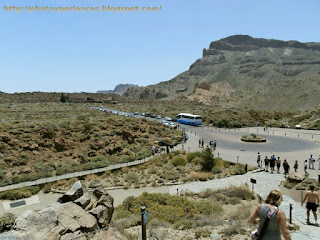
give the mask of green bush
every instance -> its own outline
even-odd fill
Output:
[[[126,182],[131,183],[137,183],[139,180],[139,176],[135,173],[130,173],[126,175],[125,180]]]
[[[193,153],[188,153],[186,157],[186,158],[189,163],[192,162],[193,159],[197,157],[201,157],[201,155],[202,157],[201,152],[191,152]]]
[[[10,230],[13,226],[15,222],[16,218],[14,214],[12,213],[6,213],[0,217],[0,232],[3,232],[3,230]]]
[[[200,163],[204,160],[200,157],[195,157],[194,159],[193,157],[192,164],[197,165],[202,164]]]
[[[201,201],[197,201],[193,202],[193,205],[198,212],[202,214],[209,215],[210,215],[215,211],[213,210],[217,210],[218,209],[214,209],[212,204],[207,201],[203,200],[199,200]]]
[[[212,172],[215,174],[222,173],[223,171],[224,170],[220,167],[216,166],[217,167],[213,167]]]
[[[174,171],[169,171],[164,174],[164,178],[167,180],[176,180],[180,178],[180,174],[178,172]]]
[[[211,234],[211,233],[210,229],[204,228],[206,229],[196,229],[195,232],[195,237],[196,239],[205,238],[209,238]]]
[[[206,147],[202,152],[202,157],[203,161],[201,162],[202,168],[203,171],[207,171],[207,172],[211,171],[214,165],[214,157],[210,148],[209,150],[209,147]]]
[[[172,158],[174,159],[171,160],[171,164],[176,167],[177,166],[185,166],[187,162],[185,158],[183,156],[179,155],[176,156]]]

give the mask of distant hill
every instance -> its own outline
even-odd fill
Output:
[[[125,92],[129,89],[133,89],[139,87],[138,85],[132,84],[118,84],[115,88],[114,90],[100,90],[95,93],[110,94],[117,94],[122,96],[124,92]]]
[[[253,38],[247,35],[235,35],[211,43],[209,49],[203,49],[203,57],[197,60],[191,65],[189,70],[182,73],[170,80],[153,85],[128,90],[124,95],[126,97],[142,99],[171,99],[209,104],[214,104],[221,107],[235,107],[260,109],[289,110],[293,109],[302,110],[309,108],[320,102],[320,43],[303,43],[296,41],[285,41],[269,39]]]
[[[34,92],[14,93],[12,94],[0,92],[0,104],[5,103],[10,103],[8,104],[17,103],[31,103],[54,102],[60,102],[61,97],[63,94],[67,102],[78,102],[82,103],[89,102],[108,102],[121,101],[122,97],[114,94],[110,95],[105,94],[87,93],[83,92],[79,93],[73,93],[41,92]]]

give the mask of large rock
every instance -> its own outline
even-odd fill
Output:
[[[95,234],[91,240],[105,240],[103,239],[112,240],[127,240],[127,238],[121,235],[116,229],[112,228],[111,228],[107,230],[109,231],[102,231]]]
[[[80,181],[78,181],[74,183],[70,190],[63,195],[63,196],[58,199],[58,202],[63,203],[70,202],[68,201],[73,201],[77,199],[83,195],[83,191],[82,186]]]
[[[102,231],[87,238],[85,234],[96,231],[97,230],[108,225],[111,220],[114,208],[113,207],[113,198],[109,195],[107,191],[101,188],[90,192],[84,192],[80,182],[76,182],[68,192],[58,200],[64,203],[57,202],[42,210],[43,211],[36,212],[29,210],[17,217],[15,224],[15,229],[7,232],[0,235],[0,239],[9,240],[15,239],[26,240],[65,240],[75,238],[82,240],[93,239],[106,239],[110,240],[114,239],[127,240],[123,237],[116,230]]]
[[[298,183],[303,181],[304,180],[304,176],[296,172],[293,172],[289,174],[288,177],[288,181],[290,182],[294,182]]]

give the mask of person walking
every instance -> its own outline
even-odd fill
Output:
[[[308,167],[308,160],[305,160],[304,163],[304,169],[305,175],[309,175],[307,171]]]
[[[200,137],[199,140],[199,149],[201,146],[201,142],[202,142]]]
[[[216,150],[217,144],[217,140],[215,139],[213,143],[213,149]]]
[[[286,224],[286,217],[284,211],[278,209],[282,201],[282,194],[277,190],[272,190],[268,195],[265,200],[265,204],[258,204],[254,210],[249,217],[248,222],[251,224],[255,224],[259,223],[258,232],[257,234],[261,240],[266,239],[281,240],[281,234],[285,240],[292,240]],[[268,217],[270,219],[265,227],[264,224]]]
[[[204,138],[202,138],[201,143],[202,148],[204,148]]]
[[[277,173],[280,174],[281,161],[279,156],[277,160],[276,159]]]
[[[267,156],[266,156],[264,160],[265,164],[265,171],[268,172],[269,166],[269,160]]]
[[[295,172],[297,172],[298,166],[298,161],[296,159],[294,166]]]
[[[283,163],[284,172],[285,176],[285,178],[288,173],[289,175],[289,171],[290,167],[286,159],[285,159]]]
[[[259,153],[258,151],[257,162],[257,166],[260,167],[261,157],[260,151]]]
[[[309,159],[309,169],[315,169],[314,166],[315,159],[314,158],[312,154],[310,154]]]
[[[307,224],[310,224],[310,210],[312,210],[314,217],[316,226],[317,225],[318,225],[317,219],[317,215],[316,213],[317,209],[319,206],[319,202],[320,202],[318,193],[316,192],[314,192],[314,187],[312,184],[309,188],[309,191],[307,191],[302,202],[301,201],[301,206],[307,200],[306,206],[307,210],[307,218],[306,220]]]
[[[320,154],[318,160],[317,158],[318,166],[318,170],[320,170]]]
[[[155,153],[155,145],[153,145],[152,148],[152,154],[154,157]]]

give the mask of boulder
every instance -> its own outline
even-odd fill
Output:
[[[294,182],[298,183],[303,181],[304,180],[304,176],[296,172],[291,172],[288,176],[288,181],[290,182]]]
[[[89,193],[85,193],[84,195],[74,201],[75,203],[84,209],[87,207],[91,200],[91,197]]]
[[[83,195],[83,191],[82,186],[80,181],[78,181],[74,183],[70,190],[66,192],[63,196],[58,199],[58,202],[63,203],[70,202],[68,201],[73,201],[77,199]]]
[[[68,192],[59,199],[59,201],[40,211],[36,212],[29,210],[18,216],[15,222],[15,229],[4,233],[0,235],[0,239],[9,240],[13,239],[28,240],[65,240],[75,238],[80,240],[95,239],[119,239],[126,240],[126,238],[121,236],[121,234],[115,230],[102,231],[97,233],[94,236],[95,231],[107,226],[111,220],[114,208],[113,207],[113,198],[109,195],[107,191],[101,188],[90,192],[86,192],[82,189],[80,181],[77,181]],[[87,234],[92,232],[92,235],[84,236]]]
[[[107,230],[109,231],[101,231],[94,235],[92,239],[91,237],[91,240],[100,240],[104,239],[113,240],[128,240],[127,238],[121,235],[118,231],[119,230],[113,229],[115,228],[111,228]]]

